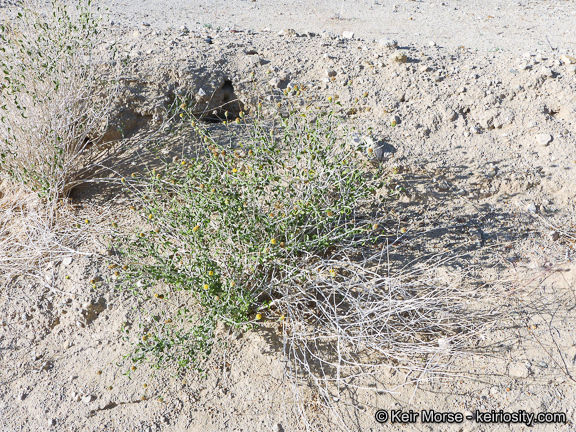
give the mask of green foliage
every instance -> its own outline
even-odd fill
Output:
[[[255,313],[265,308],[278,296],[283,273],[294,271],[304,259],[312,254],[322,254],[331,248],[360,241],[356,237],[370,230],[356,221],[358,209],[370,200],[375,188],[364,165],[337,135],[338,122],[332,112],[318,113],[313,120],[305,114],[292,112],[285,118],[277,117],[273,123],[267,124],[257,118],[249,123],[239,119],[227,123],[231,144],[223,145],[195,120],[191,121],[201,147],[194,158],[166,161],[137,180],[124,181],[133,199],[133,207],[141,209],[142,227],[131,235],[118,235],[116,241],[123,254],[130,263],[122,273],[122,286],[132,290],[142,300],[142,310],[152,310],[151,301],[164,301],[163,316],[141,332],[130,357],[133,362],[150,361],[158,367],[174,361],[181,367],[198,366],[209,353],[215,340],[214,334],[217,323],[239,328],[254,325],[260,317]],[[171,299],[176,292],[187,293],[191,301],[184,306]],[[154,290],[166,290],[166,297],[151,296]],[[202,312],[192,313],[193,308]]]

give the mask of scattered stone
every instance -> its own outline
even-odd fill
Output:
[[[277,33],[278,36],[297,36],[297,34],[295,30],[293,29],[284,29]]]
[[[407,57],[403,52],[399,51],[395,51],[390,57],[390,60],[395,62],[402,63],[406,63],[407,61]]]
[[[274,77],[269,81],[269,85],[274,88],[280,88],[282,82],[279,77]]]
[[[396,40],[392,39],[383,39],[379,41],[379,45],[387,48],[394,49],[398,47],[398,43]]]
[[[71,264],[73,259],[71,258],[73,257],[65,257],[62,261],[62,265],[65,267]]]
[[[560,237],[560,233],[557,231],[551,231],[549,234],[549,236],[550,240],[555,241],[557,241]]]
[[[570,64],[572,65],[568,65],[566,69],[568,73],[576,73],[576,64]]]
[[[535,204],[534,203],[530,203],[527,207],[527,211],[530,213],[535,214],[537,213],[537,208]]]
[[[142,26],[146,27],[150,27],[150,23],[146,22],[142,22]]]
[[[247,49],[245,52],[246,55],[256,55],[259,53],[254,49]]]
[[[560,58],[560,59],[563,63],[567,65],[572,64],[576,64],[576,58],[568,55],[562,55]]]
[[[539,146],[547,146],[553,139],[553,137],[549,134],[537,134],[535,138]]]
[[[86,395],[88,396],[83,396],[81,399],[83,403],[88,404],[94,400],[95,398],[95,396],[91,395]]]
[[[342,33],[342,37],[346,39],[353,39],[354,37],[354,32],[350,31],[345,31]]]
[[[187,34],[189,33],[189,29],[185,26],[181,26],[179,29],[181,33],[186,35]]]
[[[423,65],[419,67],[419,72],[422,73],[428,72],[432,69],[430,67],[426,65]]]
[[[555,75],[554,74],[553,72],[550,68],[544,67],[540,70],[540,75],[544,77],[551,78]]]
[[[517,378],[526,378],[528,377],[530,372],[528,367],[523,363],[513,363],[509,365],[508,370],[508,374],[510,377]]]
[[[428,45],[431,47],[435,47],[437,46],[436,42],[432,41],[429,41]]]
[[[273,432],[284,432],[284,428],[283,427],[280,423],[276,423],[272,428]]]
[[[325,71],[325,75],[328,77],[332,77],[336,76],[337,72],[332,69],[326,69]]]
[[[51,418],[49,419],[48,419],[47,423],[49,427],[56,425],[56,420],[52,418]]]

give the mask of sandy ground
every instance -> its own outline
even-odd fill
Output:
[[[130,76],[122,102],[122,118],[131,134],[152,121],[170,92],[217,93],[228,80],[248,111],[260,100],[271,106],[293,85],[307,85],[316,104],[326,104],[328,95],[342,102],[341,114],[363,134],[370,134],[384,148],[383,164],[398,173],[392,179],[406,191],[395,203],[389,220],[410,231],[397,256],[447,251],[466,253],[466,258],[442,269],[450,274],[465,265],[478,279],[507,292],[511,316],[481,342],[490,349],[455,360],[448,376],[414,384],[409,376],[385,369],[361,390],[344,389],[329,411],[305,382],[293,387],[284,372],[281,329],[270,322],[257,331],[234,336],[210,361],[206,380],[191,372],[184,378],[140,368],[129,381],[117,364],[127,347],[120,334],[121,324],[136,318],[131,296],[116,292],[104,260],[94,255],[56,261],[47,272],[47,284],[5,287],[0,298],[0,429],[8,431],[188,431],[405,430],[429,431],[574,430],[576,372],[574,206],[576,195],[576,72],[571,59],[576,56],[576,3],[568,1],[509,2],[437,1],[276,2],[230,0],[226,2],[111,2],[112,37],[132,60]],[[483,424],[466,420],[461,424],[378,424],[374,419],[375,410],[495,411],[566,412],[568,424],[515,425]],[[99,189],[80,194],[79,201],[107,203],[106,193]],[[106,244],[97,242],[81,246],[80,251],[106,255]],[[87,280],[99,274],[104,281],[93,291]],[[104,225],[111,221],[104,210],[100,222]],[[343,31],[355,32],[353,38],[342,38]],[[406,56],[406,62],[395,61],[398,52]],[[113,201],[108,202],[111,212],[119,212]]]

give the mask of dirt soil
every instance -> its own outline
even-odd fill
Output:
[[[268,2],[258,1],[163,2],[158,0],[133,3],[111,1],[110,37],[99,47],[103,56],[115,46],[131,59],[116,122],[128,136],[158,124],[163,109],[175,94],[192,93],[206,113],[239,98],[241,108],[250,113],[261,101],[269,114],[294,85],[308,89],[300,95],[289,96],[297,107],[334,105],[344,120],[358,131],[350,140],[374,140],[381,163],[391,171],[391,182],[402,193],[390,205],[388,223],[408,231],[392,260],[447,251],[463,257],[438,269],[450,277],[465,268],[478,279],[506,291],[514,313],[504,325],[485,336],[484,350],[456,359],[447,376],[414,383],[414,378],[392,369],[374,377],[364,390],[344,389],[328,410],[308,383],[292,384],[285,374],[280,324],[269,322],[256,331],[231,335],[210,362],[206,379],[190,371],[185,378],[141,367],[128,379],[117,365],[127,348],[119,329],[135,315],[132,296],[115,291],[111,272],[101,257],[109,253],[105,239],[81,246],[79,255],[53,262],[46,270],[46,283],[2,288],[0,299],[0,430],[7,431],[195,431],[406,430],[429,431],[574,430],[576,399],[576,292],[576,211],[576,3],[569,1],[373,1]],[[513,425],[481,423],[380,425],[374,419],[375,410],[495,411],[566,412],[568,424]],[[119,207],[99,188],[85,193],[86,205],[102,202],[101,226],[111,222],[107,212],[120,213]],[[94,290],[88,280],[97,276],[101,281]]]

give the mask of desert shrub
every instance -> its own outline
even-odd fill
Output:
[[[71,2],[54,0],[48,8],[40,1],[25,2],[19,10],[15,19],[0,25],[0,71],[2,75],[0,101],[0,175],[7,176],[25,188],[49,199],[60,197],[77,185],[91,165],[97,162],[99,145],[118,87],[110,68],[105,74],[95,53],[96,44],[101,35],[101,22],[97,14],[100,9],[93,9],[90,0]]]
[[[273,305],[280,297],[285,280],[304,280],[307,270],[299,266],[332,250],[369,241],[374,226],[361,216],[371,201],[377,182],[366,168],[366,157],[357,158],[356,149],[350,149],[337,133],[339,122],[331,110],[310,115],[295,112],[266,122],[257,117],[249,122],[239,119],[227,122],[229,129],[224,142],[215,138],[196,120],[191,120],[200,146],[193,157],[164,161],[138,178],[123,179],[131,196],[134,209],[139,209],[143,222],[132,236],[118,235],[116,240],[128,264],[121,273],[122,285],[134,291],[143,301],[144,309],[151,311],[149,301],[167,301],[171,298],[178,298],[140,334],[130,358],[136,362],[147,360],[159,365],[173,360],[182,366],[197,365],[209,352],[214,341],[214,331],[218,322],[234,327],[251,325],[271,314],[282,320],[286,317]],[[189,294],[188,301],[176,296],[177,292]],[[193,303],[200,307],[200,313],[191,313]]]

